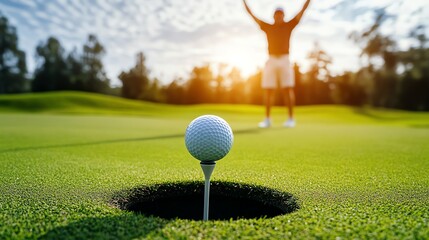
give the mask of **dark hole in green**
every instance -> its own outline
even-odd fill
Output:
[[[216,220],[243,219],[266,218],[270,218],[281,215],[288,214],[300,208],[296,198],[289,193],[254,185],[229,182],[211,182],[209,220]],[[118,193],[111,202],[121,209],[150,216],[155,216],[166,219],[180,219],[201,220],[203,213],[203,200],[204,182],[178,182],[174,183],[167,183],[140,187]]]

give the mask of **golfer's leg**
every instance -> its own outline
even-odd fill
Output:
[[[294,114],[295,98],[294,88],[290,87],[288,87],[283,89],[284,93],[284,103],[288,110],[288,115],[289,119],[293,119],[294,118]]]
[[[263,122],[259,123],[259,127],[262,128],[266,128],[271,126],[271,118],[270,120],[271,112],[271,104],[273,92],[276,86],[276,80],[275,63],[274,59],[270,58],[267,62],[264,69],[262,79],[261,86],[264,91],[265,113],[265,118]]]
[[[265,114],[267,119],[270,119],[271,113],[272,98],[274,90],[272,89],[266,89],[265,92],[265,105],[266,109]]]
[[[289,56],[285,56],[283,59],[281,73],[281,83],[283,90],[285,105],[287,107],[288,113],[288,119],[284,124],[285,127],[295,127],[294,113],[295,97],[294,90],[295,82],[295,78],[293,70],[289,60]]]

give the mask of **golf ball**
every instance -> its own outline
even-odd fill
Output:
[[[233,142],[233,133],[230,127],[226,121],[218,116],[210,115],[204,115],[193,120],[186,129],[185,140],[186,147],[192,156],[203,162],[211,162],[219,160],[226,156],[230,150]]]

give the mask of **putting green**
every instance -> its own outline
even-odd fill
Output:
[[[256,123],[261,120],[262,108],[254,106],[227,105],[173,106],[138,102],[90,94],[65,92],[59,93],[0,96],[0,238],[10,239],[37,238],[47,239],[90,238],[124,239],[133,238],[297,238],[413,238],[426,239],[429,235],[429,114],[387,110],[359,109],[343,106],[298,107],[297,112],[297,127],[293,129],[280,128],[285,110],[277,107],[274,112],[274,127],[266,130],[256,129]],[[271,219],[245,219],[232,221],[215,221],[167,220],[125,212],[111,206],[109,202],[117,191],[145,185],[176,181],[203,180],[203,175],[198,162],[187,153],[183,137],[186,126],[194,118],[203,114],[216,114],[228,121],[235,133],[234,144],[230,154],[218,163],[211,179],[216,180],[259,185],[290,193],[298,198],[301,207],[298,211]]]

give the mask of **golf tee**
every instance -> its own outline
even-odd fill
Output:
[[[201,165],[205,178],[204,197],[203,217],[203,221],[207,221],[209,217],[209,206],[210,186],[210,178],[214,170],[215,164],[215,162],[211,162],[205,163],[202,162]]]

